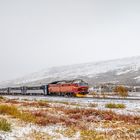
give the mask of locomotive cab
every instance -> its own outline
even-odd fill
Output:
[[[88,83],[87,83],[83,81],[83,82],[78,83],[79,86],[88,86]]]
[[[75,93],[75,96],[80,97],[84,97],[87,93],[88,95],[88,87],[89,89],[88,83],[87,83],[84,81],[80,79],[76,80],[74,80],[73,83],[77,84],[78,87]]]

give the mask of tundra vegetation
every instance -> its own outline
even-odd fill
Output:
[[[11,129],[11,125],[6,119],[2,118],[0,118],[0,131],[10,131]]]
[[[94,140],[108,140],[108,139],[112,140],[116,139],[123,140],[136,140],[140,139],[140,116],[131,115],[123,114],[119,114],[112,111],[114,110],[101,110],[94,108],[98,105],[93,103],[86,107],[81,106],[73,103],[41,101],[17,100],[12,100],[3,98],[5,99],[1,99],[0,108],[0,116],[3,116],[9,120],[11,124],[6,120],[0,119],[0,130],[6,131],[10,131],[11,134],[14,128],[21,124],[25,127],[29,124],[35,126],[39,129],[28,132],[28,134],[24,135],[24,139],[35,139],[39,140],[44,139],[57,139],[66,138],[81,140],[92,140],[94,137]],[[114,108],[125,108],[125,106],[121,104],[109,104],[105,107]],[[44,133],[44,129],[50,127],[51,129],[51,126],[55,126],[53,132],[49,133],[46,131]],[[13,123],[17,121],[17,126]],[[60,128],[56,126],[62,126]]]
[[[118,109],[122,108],[122,109],[127,107],[123,104],[117,104],[113,103],[109,103],[104,106],[107,108],[120,108]]]
[[[119,96],[123,97],[127,97],[128,95],[128,91],[126,87],[122,86],[117,86],[114,88],[114,92],[118,94]]]

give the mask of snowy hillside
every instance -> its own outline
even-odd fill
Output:
[[[133,57],[129,58],[126,58],[122,59],[112,60],[100,62],[89,63],[72,65],[66,66],[54,67],[43,70],[39,72],[34,73],[17,79],[8,81],[6,82],[1,82],[0,85],[3,86],[25,85],[28,84],[42,84],[50,82],[55,80],[70,79],[78,78],[82,78],[86,80],[91,84],[106,82],[120,83],[134,85],[139,85],[140,81],[140,57]]]

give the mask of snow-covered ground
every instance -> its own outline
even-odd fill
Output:
[[[129,92],[129,97],[131,97],[135,98],[140,99],[140,92]]]
[[[0,140],[41,140],[41,138],[39,139],[32,139],[33,135],[38,135],[43,136],[43,134],[47,134],[46,136],[46,140],[48,139],[51,140],[55,135],[55,140],[70,140],[70,139],[64,136],[60,133],[57,133],[57,130],[62,131],[63,131],[67,128],[60,126],[62,125],[55,125],[45,126],[41,126],[35,125],[30,123],[28,124],[19,120],[13,119],[15,118],[10,118],[6,116],[3,117],[9,120],[10,123],[11,121],[12,127],[12,131],[8,132],[0,131]],[[3,118],[2,114],[0,117],[2,117]],[[76,136],[75,137],[76,139]]]
[[[0,140],[42,140],[43,138],[44,140],[81,140],[82,137],[82,140],[90,138],[89,139],[92,139],[93,137],[95,137],[95,134],[97,134],[100,135],[101,132],[102,136],[107,137],[106,139],[111,139],[114,140],[114,139],[118,139],[118,136],[120,136],[121,134],[122,138],[124,138],[125,135],[127,135],[127,137],[133,138],[132,140],[136,138],[136,132],[139,132],[139,123],[138,121],[140,116],[140,103],[139,100],[116,100],[116,99],[112,100],[111,99],[92,99],[92,98],[64,98],[64,97],[43,97],[41,96],[4,96],[8,98],[1,99],[1,104],[0,105],[12,106],[14,107],[14,106],[19,109],[17,109],[24,112],[32,113],[32,116],[34,114],[36,116],[36,120],[39,117],[40,119],[39,119],[40,121],[47,121],[47,123],[44,125],[41,123],[42,125],[40,125],[40,123],[36,123],[33,121],[33,122],[28,122],[28,121],[23,120],[19,116],[16,116],[14,117],[14,115],[12,116],[12,114],[2,114],[0,115],[0,120],[2,118],[6,119],[11,124],[11,127],[12,128],[10,132],[0,131]],[[108,109],[105,106],[108,103],[124,104],[127,107],[122,109]],[[109,117],[119,116],[119,120],[112,119],[111,121]],[[112,110],[113,111],[112,113],[110,111],[104,111],[104,110]],[[119,113],[117,115],[113,113],[113,112]],[[133,135],[129,134],[130,130]],[[135,118],[137,119],[137,122],[135,122]],[[39,105],[38,103],[44,103]],[[138,134],[137,138],[140,138]],[[50,120],[53,122],[49,123]],[[112,113],[114,114],[114,116],[112,116]],[[49,121],[46,120],[46,118],[49,120]],[[120,133],[120,129],[122,133]],[[120,115],[120,114],[123,114],[123,115]],[[126,116],[124,116],[124,113]],[[129,124],[132,123],[132,125]],[[112,133],[112,131],[115,131]],[[121,140],[124,140],[124,139],[121,139]],[[126,119],[124,117],[126,117]]]
[[[124,109],[111,109],[114,111],[121,114],[127,114],[136,115],[140,115],[140,100],[129,100],[117,99],[119,100],[115,99],[103,99],[87,98],[70,98],[60,97],[44,96],[4,96],[11,99],[17,99],[21,100],[25,99],[32,100],[45,100],[55,102],[60,102],[75,103],[81,105],[81,107],[88,107],[89,104],[93,103],[97,104],[97,107],[95,107],[96,109],[105,110],[110,110],[105,107],[105,105],[109,103],[123,104],[127,107]]]

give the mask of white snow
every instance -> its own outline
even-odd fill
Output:
[[[136,77],[134,79],[140,80],[140,76]]]
[[[12,127],[12,131],[10,132],[6,132],[0,131],[0,136],[1,136],[0,138],[4,140],[14,140],[21,139],[21,140],[25,139],[25,136],[27,136],[33,132],[43,132],[50,135],[51,136],[59,136],[59,139],[56,138],[55,140],[60,140],[58,139],[65,140],[70,140],[66,137],[65,137],[61,134],[56,133],[56,130],[64,130],[65,128],[61,126],[56,125],[50,126],[45,126],[43,127],[32,124],[25,124],[22,126],[17,126],[17,125]],[[30,140],[30,138],[27,139]]]
[[[72,107],[79,108],[92,108],[94,107],[89,107],[89,104],[92,103],[97,104],[97,108],[96,106],[95,109],[100,110],[111,110],[117,112],[115,113],[123,114],[140,116],[140,101],[138,100],[119,100],[103,99],[99,99],[81,98],[72,98],[54,97],[47,97],[25,96],[6,96],[6,97],[11,99],[19,97],[19,100],[25,99],[32,100],[41,100],[54,101],[57,106],[60,106],[61,103],[56,103],[55,101],[59,102],[64,102],[75,103],[79,105],[77,106],[75,106],[71,104],[71,106],[66,106],[68,105],[64,104],[64,107],[68,107],[68,108]],[[60,126],[62,125],[43,126],[42,127],[37,125],[31,124],[25,124],[24,122],[18,125],[17,125],[18,123],[16,121],[12,120],[10,120],[16,124],[12,125],[12,131],[10,132],[6,132],[0,131],[0,139],[5,140],[15,140],[19,139],[24,140],[25,138],[25,136],[27,136],[33,132],[42,132],[50,135],[51,136],[56,136],[55,140],[71,140],[71,138],[66,137],[63,135],[57,132],[56,130],[64,130],[67,128]],[[108,103],[118,103],[126,105],[126,108],[124,109],[111,109],[105,108],[105,104],[107,104]],[[111,128],[104,128],[102,127],[102,123],[101,121],[97,128],[93,125],[93,129],[97,131],[104,132],[111,131]],[[81,133],[77,132],[74,137],[73,140],[79,139]],[[54,104],[52,103],[51,103],[52,105]]]
[[[123,70],[116,73],[116,75],[121,75],[129,72],[132,71],[128,69],[128,70],[123,71]]]
[[[93,103],[97,104],[97,107],[95,107],[96,109],[105,110],[111,110],[106,108],[105,109],[105,104],[110,103],[117,103],[126,105],[126,108],[124,109],[113,109],[113,111],[114,111],[121,114],[127,114],[136,115],[140,115],[140,100],[121,100],[113,99],[115,100],[111,99],[103,99],[87,98],[73,98],[57,97],[52,97],[48,96],[44,97],[38,96],[39,97],[33,96],[18,96],[19,98],[19,100],[25,99],[32,100],[44,100],[58,102],[66,102],[80,104],[82,108],[83,107],[89,107],[87,106],[91,103]],[[18,97],[12,96],[4,96],[11,99],[16,98]]]
[[[116,70],[116,75],[119,75],[127,73],[131,71],[138,71],[140,68],[140,57],[130,57],[132,58],[127,58],[114,60],[92,63],[79,64],[67,66],[63,66],[50,68],[45,69],[39,72],[34,73],[17,79],[0,83],[0,85],[11,85],[22,84],[35,81],[37,80],[41,80],[46,78],[49,79],[55,79],[59,80],[64,79],[71,79],[76,78],[79,76],[95,77],[99,75],[97,74],[109,72],[114,70],[115,72]]]

